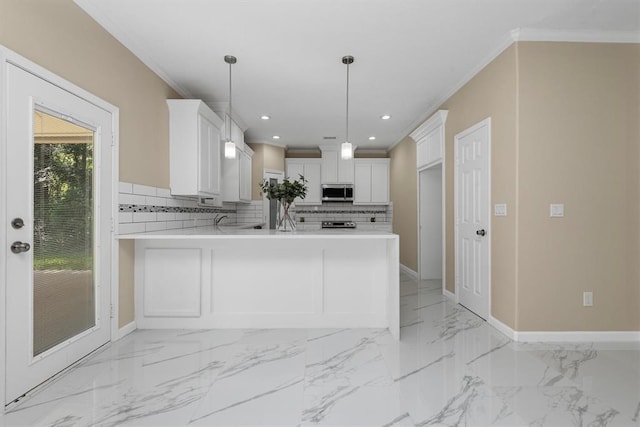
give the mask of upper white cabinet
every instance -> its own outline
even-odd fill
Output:
[[[232,159],[223,158],[223,201],[228,202],[251,202],[252,162],[253,150],[249,147],[245,145],[243,150],[236,144],[236,157]]]
[[[337,145],[331,145],[329,146],[320,146],[322,153],[321,173],[322,177],[322,184],[345,183],[350,184],[354,183],[354,159],[346,160],[342,160],[339,148]]]
[[[354,160],[354,204],[389,204],[389,159],[385,158],[380,158],[368,159],[360,158]]]
[[[440,110],[409,135],[417,142],[417,169],[442,161],[444,157],[445,126],[448,110]]]
[[[308,183],[307,182],[308,189],[306,198],[302,200],[296,199],[295,203],[299,205],[317,205],[321,204],[321,160],[313,158],[306,159],[298,158],[300,159],[293,158],[289,159],[285,159],[286,167],[286,176],[291,180],[298,180],[300,175],[304,176]]]
[[[230,135],[232,140],[240,150],[244,150],[245,146],[244,137],[244,133],[240,126],[235,122],[227,115],[225,115],[225,120],[221,129],[222,141],[226,140]],[[230,124],[231,129],[230,134],[226,127],[227,124]]]
[[[170,114],[170,190],[173,195],[196,196],[219,196],[221,192],[221,130],[223,122],[215,113],[200,100],[167,100]]]

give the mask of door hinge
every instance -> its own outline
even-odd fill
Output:
[[[111,232],[115,232],[115,223],[113,218],[111,218],[111,224],[110,226]]]
[[[110,304],[110,317],[112,320],[115,316],[115,309],[113,304]]]
[[[114,147],[115,147],[115,137],[112,133],[111,140],[111,146]]]

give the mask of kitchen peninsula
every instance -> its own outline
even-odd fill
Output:
[[[369,231],[317,231],[277,232],[273,230],[199,227],[194,228],[121,235],[120,239],[135,239],[135,260],[136,324],[141,329],[166,328],[206,329],[211,328],[388,328],[395,337],[399,338],[399,236],[390,233]]]

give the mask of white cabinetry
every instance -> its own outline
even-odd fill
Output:
[[[221,151],[220,132],[223,122],[219,117],[200,100],[167,100],[170,113],[170,188],[173,195],[213,197],[221,194]]]
[[[389,159],[354,159],[354,204],[389,204]]]
[[[447,110],[439,110],[428,120],[418,128],[414,132],[410,134],[411,138],[415,140],[417,144],[417,169],[437,163],[442,162],[444,157],[444,150],[445,124],[448,112]]]
[[[303,175],[307,181],[308,190],[306,198],[303,200],[296,199],[295,203],[299,205],[317,205],[321,204],[321,159],[304,159],[285,159],[286,165],[286,176],[291,180],[299,179],[299,175]]]
[[[250,147],[246,146],[242,150],[236,145],[236,157],[232,159],[223,158],[223,201],[228,202],[250,202],[252,196],[251,192],[252,168],[251,164],[252,160],[253,152]]]
[[[329,146],[321,146],[320,148],[322,152],[322,161],[321,166],[322,184],[345,183],[350,184],[354,183],[354,159],[346,160],[342,160],[339,148],[336,144]]]

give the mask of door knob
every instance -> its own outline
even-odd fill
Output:
[[[23,227],[24,226],[24,222],[22,218],[14,218],[11,222],[12,227],[15,229],[19,229]]]
[[[11,250],[14,254],[18,254],[24,252],[26,252],[30,250],[30,244],[25,242],[15,241],[11,246]]]
[[[486,234],[486,233],[485,229],[481,229],[476,231],[476,234],[480,236],[485,236]]]

